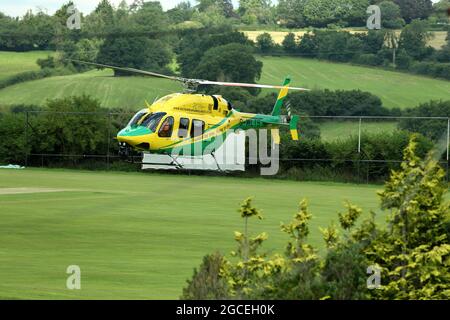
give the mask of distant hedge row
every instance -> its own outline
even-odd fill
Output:
[[[40,70],[34,71],[28,71],[16,74],[6,78],[0,81],[0,89],[10,86],[28,81],[37,80],[49,77],[55,76],[59,76],[68,75],[74,73],[74,71],[67,68],[45,68]]]

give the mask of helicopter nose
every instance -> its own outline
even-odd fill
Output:
[[[153,132],[149,129],[145,127],[141,126],[138,127],[129,127],[122,130],[117,134],[117,139],[119,142],[123,142],[128,144],[132,146],[134,146],[142,142],[141,140],[143,136],[147,136]]]

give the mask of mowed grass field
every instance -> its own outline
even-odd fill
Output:
[[[102,106],[110,108],[121,108],[138,109],[144,107],[146,99],[151,103],[155,99],[174,92],[182,91],[182,87],[171,81],[167,80],[136,76],[137,77],[114,77],[112,70],[93,70],[84,73],[65,76],[57,76],[34,81],[26,82],[8,87],[0,90],[0,105],[25,104],[45,105],[48,99],[62,98],[77,95],[85,94],[90,95],[99,100]]]
[[[247,196],[254,196],[254,205],[263,210],[264,221],[251,221],[249,229],[252,233],[267,231],[270,237],[263,248],[270,252],[283,252],[288,237],[279,230],[280,221],[288,222],[296,211],[299,199],[308,198],[312,214],[310,243],[320,248],[324,247],[319,228],[327,226],[332,220],[338,222],[337,213],[343,210],[343,202],[348,199],[362,207],[367,215],[370,209],[378,212],[378,199],[375,193],[381,186],[286,181],[266,179],[248,179],[225,177],[209,177],[135,173],[115,173],[40,169],[0,170],[0,299],[149,299],[178,298],[184,285],[205,254],[218,250],[226,254],[235,248],[233,231],[243,229],[243,223],[237,211],[240,202]],[[81,290],[66,290],[66,270],[69,265],[78,265],[81,269]],[[384,216],[380,213],[378,220],[384,222]]]
[[[8,77],[22,72],[29,71],[39,70],[39,66],[37,65],[36,60],[41,58],[45,58],[53,53],[50,51],[44,51],[18,52],[8,52],[0,51],[0,81]]]
[[[260,83],[276,83],[286,75],[290,75],[292,79],[292,86],[303,86],[312,89],[335,89],[348,90],[357,89],[370,92],[381,98],[385,106],[391,108],[395,107],[402,108],[413,107],[424,102],[441,99],[450,100],[450,81],[435,79],[398,72],[388,71],[381,69],[334,63],[319,60],[290,57],[265,57],[260,59],[265,63]]]
[[[387,71],[380,69],[291,57],[258,57],[264,65],[260,83],[267,84],[280,84],[288,74],[292,77],[292,85],[310,88],[331,89],[342,89],[346,90],[359,89],[373,93],[381,98],[386,107],[397,107],[401,108],[412,107],[422,102],[426,102],[432,99],[450,99],[450,81],[434,79],[403,73]],[[127,108],[136,110],[144,106],[144,100],[151,102],[158,97],[174,92],[180,92],[183,88],[178,84],[167,80],[139,77],[114,77],[111,70],[94,70],[82,74],[54,77],[18,84],[0,90],[0,105],[25,104],[43,105],[49,99],[65,97],[73,95],[88,94],[99,99],[103,107],[116,108]]]
[[[359,130],[359,120],[355,119],[354,121],[328,121],[320,123],[319,124],[321,135],[321,139],[325,141],[330,141],[342,139],[346,139],[350,136],[358,136]],[[397,122],[393,121],[382,121],[378,122],[370,121],[363,119],[361,126],[361,132],[378,133],[389,133],[394,132],[397,128]]]

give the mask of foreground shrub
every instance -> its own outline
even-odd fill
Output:
[[[305,200],[301,201],[298,211],[290,223],[280,225],[289,238],[284,254],[275,253],[270,256],[259,250],[268,236],[264,233],[251,237],[248,232],[248,219],[254,217],[261,218],[260,211],[253,206],[250,199],[244,200],[239,211],[244,221],[244,232],[235,232],[235,239],[238,243],[238,251],[231,253],[235,260],[228,260],[220,256],[211,277],[213,285],[208,288],[201,287],[199,297],[225,296],[243,299],[450,299],[450,203],[443,198],[448,187],[444,180],[445,175],[431,151],[423,161],[416,155],[417,145],[416,137],[413,136],[404,151],[404,159],[399,170],[393,171],[384,188],[379,194],[381,198],[381,209],[388,212],[387,225],[382,228],[375,223],[375,213],[358,224],[363,212],[358,206],[346,202],[346,210],[338,214],[339,226],[332,222],[327,228],[321,229],[327,249],[324,259],[319,256],[316,249],[306,242],[309,232],[308,224],[312,216]],[[366,270],[376,269],[380,271],[381,283],[372,288]],[[227,283],[229,287],[216,289],[219,279]],[[194,276],[187,287],[199,279],[198,272],[194,272]],[[209,271],[208,264],[204,262],[201,269]]]

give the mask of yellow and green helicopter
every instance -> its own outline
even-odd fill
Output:
[[[271,130],[272,138],[276,144],[280,144],[279,127],[288,125],[293,140],[298,140],[298,134],[297,130],[298,116],[291,114],[288,108],[288,115],[281,115],[281,108],[289,90],[296,90],[305,91],[309,89],[290,87],[290,77],[286,78],[282,86],[258,84],[223,82],[185,78],[160,74],[141,70],[75,60],[71,61],[103,68],[109,68],[122,71],[177,81],[182,83],[185,88],[185,93],[173,93],[161,98],[145,108],[137,112],[125,127],[117,135],[120,149],[119,154],[124,157],[129,157],[133,151],[148,152],[175,156],[183,155],[196,156],[210,153],[214,158],[214,152],[224,140],[224,135],[229,131],[267,128]],[[281,89],[271,115],[246,113],[235,110],[229,102],[219,95],[210,95],[195,93],[200,85],[209,85],[274,89]]]

